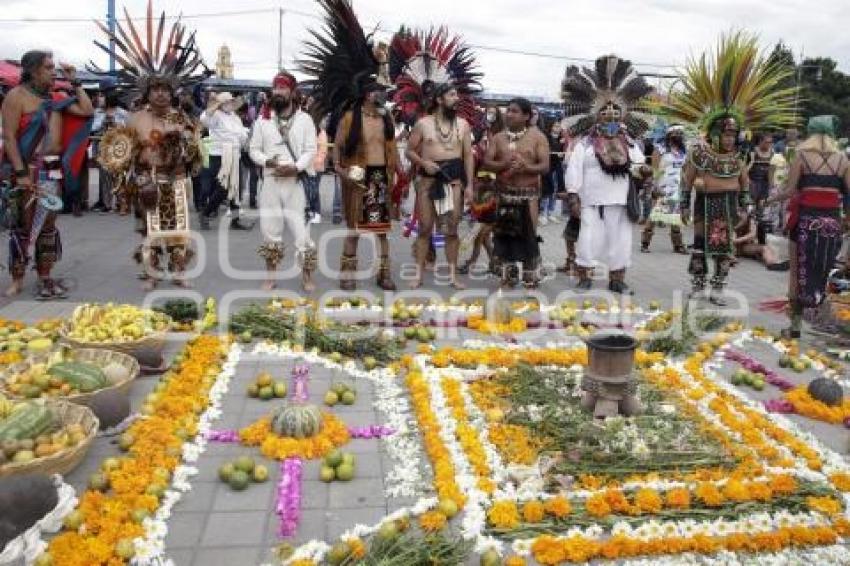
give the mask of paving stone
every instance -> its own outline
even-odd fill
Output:
[[[181,549],[179,550],[168,550],[166,553],[167,558],[171,559],[175,566],[192,566],[194,559],[194,549]]]
[[[168,535],[166,539],[166,547],[169,549],[194,549],[200,541],[208,515],[207,513],[175,513],[168,521]]]
[[[235,491],[223,483],[218,483],[212,507],[213,513],[231,511],[255,511],[268,510],[273,506],[274,490],[274,485],[272,481],[259,484],[252,483],[245,491]]]
[[[386,502],[383,492],[384,487],[382,479],[376,478],[369,478],[357,477],[351,482],[334,482],[330,484],[329,499],[329,509],[342,509],[362,507],[377,507],[382,506],[386,509]]]
[[[195,556],[194,566],[226,566],[249,565],[258,564],[259,551],[257,546],[229,547],[211,548],[205,547],[198,550]],[[219,539],[219,543],[229,542],[226,533],[221,533],[225,536]]]
[[[210,482],[199,482],[192,485],[191,491],[184,495],[175,507],[175,511],[180,512],[207,511],[211,509],[216,490],[218,486],[214,483]]]
[[[329,499],[330,488],[331,484],[318,481],[318,473],[309,473],[305,467],[304,474],[304,481],[302,483],[302,509],[318,509],[323,510],[327,508]]]
[[[250,512],[216,512],[210,514],[203,535],[201,542],[204,547],[219,546],[234,546],[251,545],[256,549],[262,543],[269,515],[268,511],[252,511]]]

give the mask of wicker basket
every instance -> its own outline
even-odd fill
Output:
[[[127,397],[132,383],[140,374],[140,366],[138,361],[130,355],[114,351],[90,348],[73,350],[71,356],[74,361],[88,363],[104,368],[112,363],[121,364],[128,372],[128,378],[93,392],[64,396],[61,400],[92,408],[98,418],[102,420],[103,416],[97,413],[98,400],[103,397],[113,395]],[[9,368],[12,372],[19,373],[26,370],[28,363],[24,361]],[[23,399],[19,396],[12,394],[0,382],[0,390],[9,397],[15,399]]]
[[[81,424],[86,434],[86,439],[74,447],[68,448],[50,456],[39,458],[27,463],[8,463],[0,466],[0,477],[37,473],[49,475],[56,474],[67,474],[76,468],[82,461],[89,449],[99,428],[99,421],[92,411],[87,407],[63,401],[51,401],[46,404],[54,413],[56,420],[64,426]]]
[[[70,330],[67,325],[60,329],[60,337],[62,341],[75,349],[98,349],[109,350],[123,353],[133,357],[143,365],[152,360],[160,360],[165,346],[167,333],[162,331],[153,332],[137,340],[125,342],[105,342],[101,343],[80,341],[69,336]]]

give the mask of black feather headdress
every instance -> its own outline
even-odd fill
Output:
[[[107,53],[112,53],[107,43],[114,42],[116,60],[122,68],[116,74],[117,82],[116,87],[120,90],[144,95],[152,84],[166,83],[174,90],[196,84],[213,74],[205,65],[195,39],[195,31],[189,34],[179,18],[171,27],[167,37],[165,37],[165,12],[162,13],[157,23],[153,15],[152,0],[148,1],[145,29],[138,30],[124,7],[125,25],[116,21],[117,32],[113,33],[101,22],[95,22],[107,37],[106,43],[94,41],[95,45]],[[97,75],[106,76],[111,74],[90,61],[87,68]]]
[[[592,129],[597,120],[597,113],[610,103],[620,108],[623,114],[623,120],[631,136],[638,137],[649,129],[648,116],[643,112],[646,99],[653,89],[635,70],[630,62],[613,55],[597,58],[594,68],[582,68],[572,65],[567,68],[562,83],[562,93],[570,130],[573,135],[584,135]]]
[[[319,0],[319,4],[326,12],[324,29],[311,31],[313,39],[307,42],[307,50],[299,64],[300,70],[311,78],[303,83],[313,87],[313,95],[317,105],[316,112],[320,114],[336,111],[341,113],[348,110],[356,103],[362,101],[366,93],[380,83],[379,78],[380,64],[370,39],[364,32],[353,10],[350,0]]]

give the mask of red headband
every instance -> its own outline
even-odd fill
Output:
[[[288,73],[282,72],[276,75],[273,80],[272,86],[274,89],[281,88],[287,88],[291,90],[295,89],[297,82],[294,76]]]

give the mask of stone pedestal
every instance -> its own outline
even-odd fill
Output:
[[[589,363],[582,382],[583,395],[581,405],[585,410],[593,411],[594,417],[602,419],[618,415],[632,416],[641,412],[642,408],[636,396],[637,384],[633,373],[634,353],[638,342],[630,335],[621,331],[606,331],[598,333],[586,340]]]

